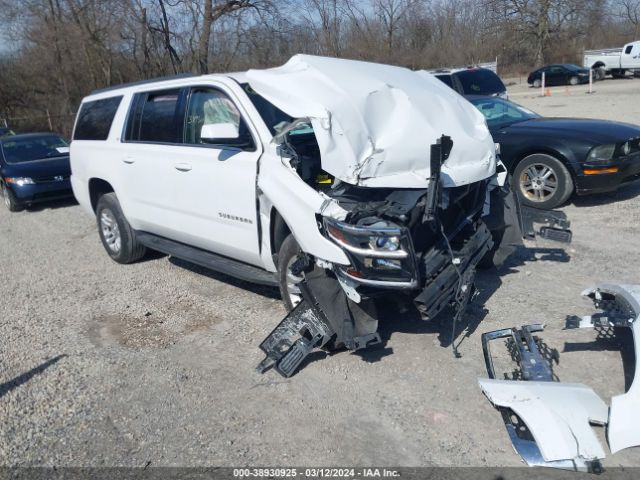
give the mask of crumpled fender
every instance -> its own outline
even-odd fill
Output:
[[[271,153],[266,153],[263,157],[258,178],[258,193],[264,195],[282,217],[294,236],[303,251],[317,258],[333,263],[344,265],[350,265],[349,261],[342,249],[322,235],[317,225],[316,214],[322,214],[323,207],[327,207],[329,201],[303,182],[293,169],[285,166],[279,157]],[[336,204],[333,209],[341,208]]]

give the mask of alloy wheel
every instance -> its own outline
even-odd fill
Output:
[[[558,188],[558,179],[554,170],[545,164],[537,163],[531,165],[522,172],[519,179],[519,186],[522,193],[525,197],[533,202],[541,203],[547,200],[557,192]]]
[[[103,209],[100,214],[100,224],[103,237],[109,249],[115,254],[119,253],[121,246],[121,235],[118,224],[111,211],[107,209]]]

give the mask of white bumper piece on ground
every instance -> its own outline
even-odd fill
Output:
[[[635,377],[630,387],[626,393],[612,397],[609,416],[607,437],[611,451],[614,453],[620,450],[634,446],[640,446],[640,380],[637,376],[640,376],[640,285],[602,284],[583,292],[583,295],[592,298],[597,306],[610,316],[609,322],[617,326],[628,326],[632,330],[635,355]]]
[[[605,458],[605,453],[589,423],[606,424],[608,415],[607,406],[591,388],[581,384],[567,384],[552,382],[540,382],[480,379],[479,384],[484,393],[495,406],[511,409],[525,423],[540,451],[542,458],[537,464],[541,466],[547,462],[555,462],[551,466],[588,471],[587,462]],[[513,442],[517,452],[521,454],[517,442]]]

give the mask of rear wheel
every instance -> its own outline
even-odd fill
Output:
[[[24,206],[20,204],[15,196],[11,190],[6,187],[4,183],[2,183],[1,188],[5,206],[11,212],[17,212],[23,210]]]
[[[541,79],[535,79],[533,82],[533,87],[536,88],[540,88],[542,83],[541,84]]]
[[[532,154],[521,160],[515,168],[513,177],[516,182],[517,187],[516,191],[523,204],[542,209],[550,209],[561,205],[566,202],[573,192],[573,183],[570,173],[561,161],[549,154]]]
[[[115,193],[109,193],[100,197],[97,203],[96,214],[99,233],[102,242],[105,249],[111,258],[118,263],[125,264],[131,263],[143,257],[146,252],[146,248],[138,242],[134,231],[126,219],[121,209]]]

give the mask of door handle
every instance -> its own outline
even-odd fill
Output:
[[[187,172],[191,170],[192,168],[191,164],[183,163],[178,163],[174,165],[174,167],[175,169],[182,172]]]
[[[126,164],[131,164],[135,163],[135,159],[132,157],[126,157],[121,160]]]

